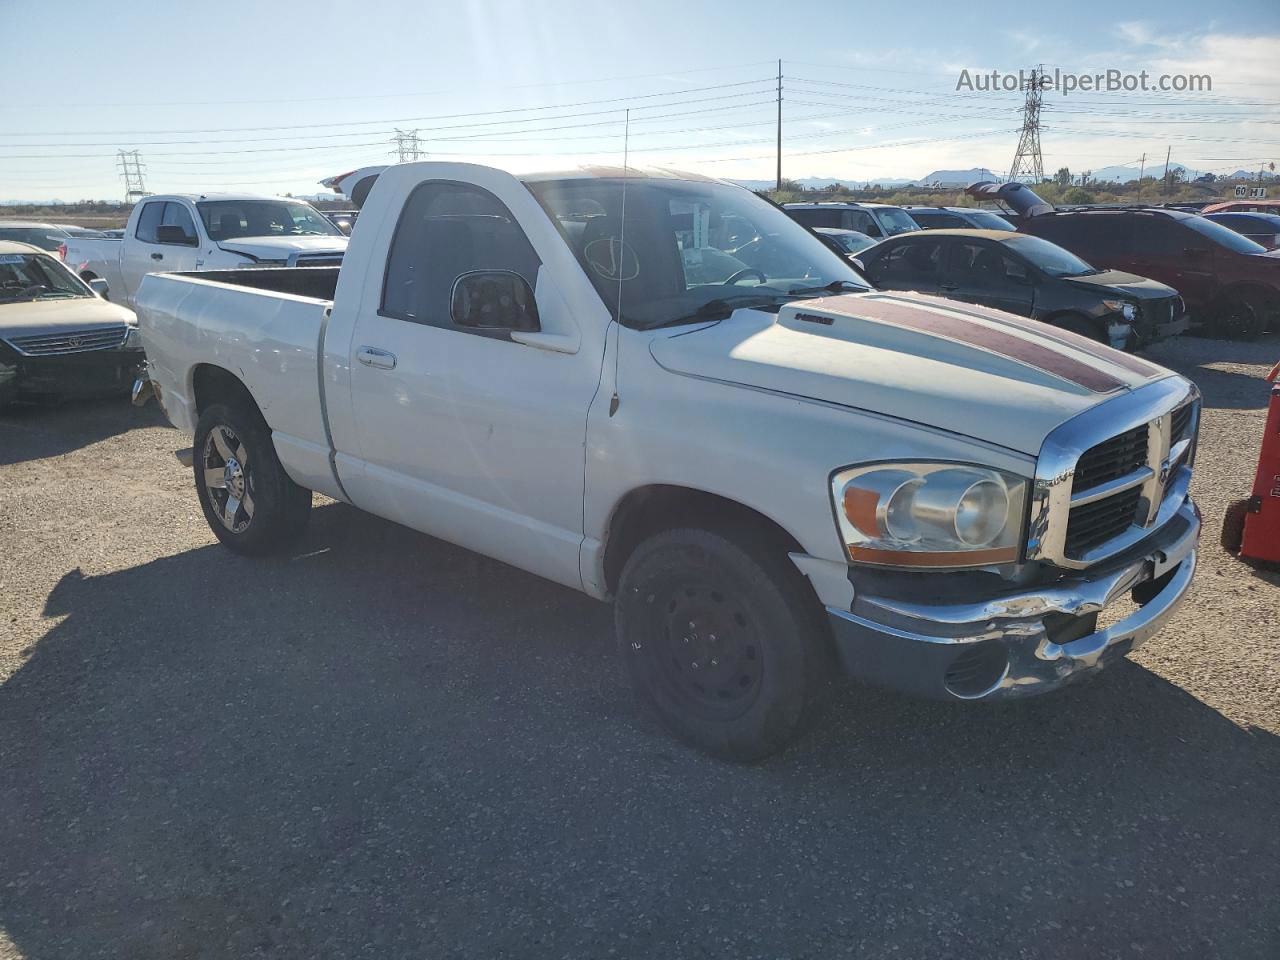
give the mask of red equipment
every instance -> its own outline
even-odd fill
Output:
[[[1280,362],[1269,373],[1267,380],[1273,384],[1257,470],[1250,498],[1229,505],[1224,520],[1222,543],[1227,550],[1249,560],[1280,565],[1280,381]]]

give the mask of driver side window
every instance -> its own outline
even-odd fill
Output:
[[[535,290],[540,262],[526,236],[504,204],[486,190],[466,184],[433,180],[418,186],[406,201],[393,238],[386,267],[381,314],[406,321],[489,335],[505,335],[505,328],[488,325],[482,321],[460,325],[454,322],[454,291],[460,277],[481,272],[515,274]],[[478,287],[467,294],[477,296],[485,291]],[[485,313],[478,308],[471,312],[480,318]]]

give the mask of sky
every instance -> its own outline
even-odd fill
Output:
[[[560,0],[474,0],[470,2],[230,0],[0,0],[0,39],[8,97],[0,98],[0,200],[124,199],[117,150],[139,150],[151,192],[321,193],[320,178],[396,158],[393,136],[416,128],[423,157],[487,163],[517,172],[623,161],[680,168],[738,180],[774,177],[778,59],[783,61],[783,176],[849,179],[917,178],[937,169],[988,168],[998,176],[1009,170],[1021,122],[1022,92],[977,90],[976,76],[1044,65],[1071,73],[1208,74],[1212,92],[1046,92],[1041,135],[1046,174],[1065,166],[1077,172],[1125,163],[1162,167],[1166,155],[1193,169],[1227,173],[1280,161],[1280,6],[1275,0],[1128,0],[1019,7],[1016,14],[972,14],[956,3],[867,4],[836,0],[607,3]],[[964,70],[972,84],[957,91]]]

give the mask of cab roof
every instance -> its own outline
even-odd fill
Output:
[[[1003,229],[953,228],[941,228],[924,231],[899,234],[885,240],[911,237],[918,237],[929,238],[949,236],[984,239],[1005,242],[1027,237],[1031,235]]]

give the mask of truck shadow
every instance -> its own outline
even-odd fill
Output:
[[[102,399],[56,400],[0,404],[0,466],[61,455],[137,428],[169,425],[157,403],[135,409],[126,396]]]
[[[748,933],[736,955],[885,955],[893,943],[934,944],[945,956],[1008,956],[1033,937],[1039,956],[1111,955],[1137,943],[1150,956],[1265,956],[1280,945],[1280,907],[1274,897],[1280,853],[1280,747],[1268,732],[1242,729],[1187,693],[1131,662],[1054,697],[991,708],[916,702],[865,687],[841,686],[810,736],[790,751],[756,768],[720,764],[676,744],[636,713],[612,650],[610,609],[566,589],[336,504],[317,509],[306,541],[287,558],[252,562],[213,545],[95,578],[69,571],[46,601],[51,627],[0,692],[0,930],[27,960],[88,957],[287,957],[715,955]]]

